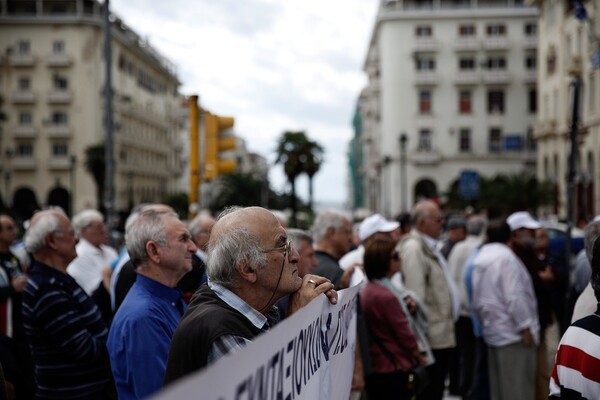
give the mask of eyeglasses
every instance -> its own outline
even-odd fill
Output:
[[[292,253],[292,243],[289,239],[284,245],[277,247],[269,249],[261,249],[262,252],[265,253],[276,251],[279,251],[283,250],[284,252],[284,256],[288,256],[289,257]]]
[[[432,219],[436,222],[441,223],[444,219],[445,218],[441,215],[434,216],[430,215],[429,214],[428,218]]]

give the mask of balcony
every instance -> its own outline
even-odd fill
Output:
[[[435,38],[429,37],[416,37],[414,43],[414,52],[433,52],[438,51],[439,47],[439,42]]]
[[[440,76],[433,71],[421,71],[417,70],[415,76],[415,85],[420,85],[429,86],[436,85],[440,82]]]
[[[71,134],[71,130],[68,124],[50,124],[45,127],[45,135],[50,138],[60,139],[65,138],[70,138]]]
[[[464,70],[458,72],[454,79],[455,85],[475,85],[481,82],[481,72],[474,70]]]
[[[545,136],[550,134],[557,133],[558,123],[557,119],[553,118],[536,122],[534,129],[534,136],[537,138]]]
[[[524,48],[529,49],[536,49],[538,45],[538,40],[537,36],[526,36],[522,43]]]
[[[37,162],[33,156],[23,156],[17,155],[12,158],[11,162],[11,166],[12,170],[35,170],[37,166]]]
[[[505,70],[488,70],[483,72],[483,82],[487,84],[506,84],[510,83],[511,77],[509,72]]]
[[[581,56],[572,56],[571,58],[567,60],[567,72],[572,75],[581,75],[583,66],[583,64]]]
[[[33,125],[19,125],[12,128],[12,134],[14,138],[19,139],[32,139],[36,137],[37,135],[37,131]]]
[[[455,51],[476,51],[480,49],[481,43],[480,39],[473,37],[458,37],[454,42],[453,47]]]
[[[13,104],[31,104],[35,103],[36,99],[35,95],[32,91],[28,90],[18,90],[20,91],[13,92],[13,94],[11,100]]]
[[[33,55],[27,54],[23,54],[25,55],[10,55],[9,60],[10,66],[15,67],[33,67],[35,64],[36,59]]]
[[[524,82],[527,83],[536,83],[537,77],[537,71],[535,70],[527,70],[525,71],[525,75]]]
[[[442,156],[437,151],[433,150],[418,150],[410,155],[410,161],[415,165],[435,165],[439,164],[442,160]]]
[[[69,157],[52,157],[48,162],[48,169],[51,170],[69,170],[71,167],[71,161]]]
[[[491,37],[487,37],[483,39],[483,48],[486,50],[505,50],[509,48],[509,39],[505,36],[493,36]]]
[[[72,59],[68,55],[58,53],[60,54],[52,54],[46,57],[46,66],[51,67],[68,67],[72,65]]]
[[[66,104],[71,102],[72,98],[71,92],[67,90],[62,90],[54,89],[48,94],[47,98],[47,102],[50,104]]]

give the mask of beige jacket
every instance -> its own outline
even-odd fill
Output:
[[[402,264],[401,270],[406,288],[415,292],[428,307],[429,327],[428,338],[433,349],[442,349],[454,347],[456,344],[452,311],[452,295],[444,274],[437,257],[429,247],[419,232],[413,229],[398,245],[398,249],[401,256]]]

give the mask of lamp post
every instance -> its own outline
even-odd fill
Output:
[[[75,198],[76,182],[76,178],[75,174],[76,172],[75,168],[76,168],[77,157],[72,154],[69,158],[70,166],[69,171],[70,185],[69,183],[70,191],[70,215],[72,216],[74,212],[75,208]]]
[[[391,212],[390,208],[392,187],[391,180],[391,171],[389,167],[391,163],[392,159],[389,155],[385,155],[382,160],[382,167],[385,168],[384,174],[383,187],[381,191],[384,197],[384,212],[385,216],[389,218]]]
[[[4,178],[6,203],[6,207],[9,208],[11,207],[10,196],[10,182],[12,173],[10,167],[10,162],[14,152],[10,149],[5,149],[5,159]]]
[[[408,139],[408,135],[404,131],[399,135],[400,153],[400,166],[401,172],[400,176],[401,198],[401,211],[406,213],[407,207],[407,181],[406,148]]]

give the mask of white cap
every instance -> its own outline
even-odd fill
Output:
[[[596,215],[593,220],[592,222],[599,222],[600,220],[600,214],[598,215]]]
[[[511,230],[514,231],[521,228],[530,229],[536,229],[541,228],[541,224],[533,218],[529,212],[523,211],[519,211],[521,212],[516,212],[512,214],[507,218],[507,222]]]
[[[359,237],[362,242],[374,234],[380,232],[391,232],[399,227],[401,225],[397,222],[389,221],[384,218],[381,214],[374,214],[364,219],[360,225],[359,230]]]

